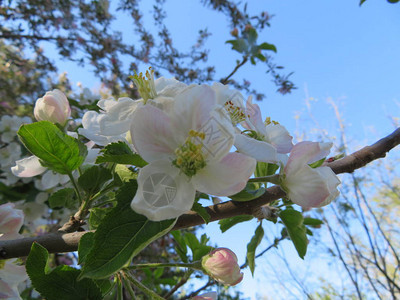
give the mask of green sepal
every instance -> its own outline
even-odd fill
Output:
[[[312,168],[316,168],[319,167],[324,163],[326,158],[323,158],[313,163],[312,163],[308,165]]]
[[[255,173],[255,177],[262,177],[274,175],[279,168],[280,167],[276,164],[269,163],[263,162],[257,162]]]

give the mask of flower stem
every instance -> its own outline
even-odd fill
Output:
[[[67,174],[71,181],[75,190],[77,196],[79,200],[79,203],[82,203],[82,199],[79,189],[75,180],[73,177],[72,173],[70,172]]]
[[[124,269],[131,270],[147,268],[154,268],[173,267],[177,267],[188,268],[198,270],[202,270],[201,261],[195,261],[197,262],[189,263],[153,263],[139,264],[127,267]]]
[[[262,182],[260,183],[266,182],[270,182],[274,184],[280,184],[280,175],[278,174],[274,174],[276,175],[265,176],[261,177],[251,178],[247,181],[250,182]]]
[[[127,272],[123,272],[124,276],[134,285],[139,289],[150,297],[150,299],[159,300],[164,300],[166,299],[162,297],[148,288],[140,282],[137,280]]]

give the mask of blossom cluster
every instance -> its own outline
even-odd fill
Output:
[[[269,118],[263,119],[258,105],[252,102],[252,96],[246,100],[240,92],[219,83],[209,85],[185,84],[174,79],[159,78],[155,81],[153,70],[148,70],[145,75],[139,74],[131,77],[142,98],[135,100],[127,97],[103,99],[97,102],[100,111],[88,111],[83,115],[80,128],[72,132],[67,131],[70,124],[71,110],[67,97],[59,90],[50,91],[36,101],[34,115],[37,121],[48,121],[53,123],[76,140],[81,135],[87,139],[83,169],[95,163],[102,147],[114,142],[121,142],[146,162],[135,170],[138,187],[131,203],[131,209],[152,221],[174,219],[191,210],[200,193],[215,197],[232,197],[249,187],[249,180],[257,182],[271,182],[279,185],[286,193],[288,199],[305,209],[327,205],[338,196],[339,180],[332,170],[323,164],[333,144],[304,141],[293,145],[293,139],[285,127]],[[35,222],[33,228],[40,224],[40,218],[56,211],[48,209],[46,202],[50,194],[66,187],[74,187],[79,197],[80,193],[75,181],[81,177],[77,169],[72,169],[68,176],[56,173],[35,155],[21,158],[21,147],[14,140],[19,126],[24,123],[31,123],[31,119],[5,116],[0,121],[1,140],[7,144],[0,151],[1,167],[7,184],[14,184],[20,177],[25,183],[35,176],[34,185],[39,192],[33,201],[16,203],[25,210],[25,225]],[[217,248],[201,259],[202,270],[221,284],[234,285],[243,279],[236,256],[230,249]],[[0,239],[20,238],[18,232],[22,225],[22,213],[16,211],[13,204],[0,205]],[[26,279],[24,267],[16,266],[15,261],[7,262],[0,269],[0,279],[7,278],[1,272],[21,272],[22,281]],[[0,280],[0,291],[7,290],[17,295],[17,286],[21,281]],[[257,174],[257,166],[265,163],[273,165],[278,174]],[[215,292],[197,296],[192,299],[216,299]],[[71,215],[71,211],[66,208],[63,218]],[[81,207],[85,207],[87,203],[80,203]],[[93,199],[88,196],[88,204]]]
[[[187,85],[174,79],[159,78],[155,81],[151,70],[143,74],[132,76],[142,98],[135,100],[125,97],[117,100],[109,99],[99,101],[100,113],[89,111],[83,116],[81,134],[99,145],[105,145],[111,142],[124,141],[149,164],[139,170],[138,179],[139,188],[132,202],[132,209],[154,221],[175,218],[191,209],[196,195],[196,191],[216,196],[231,196],[242,190],[255,170],[257,162],[266,162],[280,166],[280,184],[293,202],[305,208],[318,207],[330,203],[338,194],[337,187],[340,181],[329,167],[311,168],[311,164],[325,157],[329,152],[331,143],[303,142],[293,145],[292,138],[284,126],[269,119],[263,121],[259,106],[252,103],[251,96],[246,101],[240,92],[218,82],[211,85]]]
[[[331,143],[303,142],[293,145],[291,136],[284,126],[268,118],[263,122],[259,106],[253,103],[250,96],[246,102],[240,92],[218,82],[211,85],[187,85],[174,79],[159,78],[155,81],[151,70],[144,75],[140,74],[132,77],[142,98],[135,100],[126,97],[115,100],[111,98],[98,101],[101,112],[88,111],[83,116],[79,133],[89,139],[88,148],[91,149],[95,143],[101,146],[117,141],[124,141],[145,160],[148,164],[138,171],[138,190],[132,201],[132,209],[154,221],[175,218],[190,210],[195,200],[196,191],[215,196],[231,196],[244,189],[249,179],[254,173],[258,161],[279,165],[280,169],[279,183],[293,202],[305,208],[318,207],[330,203],[338,194],[337,187],[340,181],[329,167],[313,168],[309,165],[326,157],[331,147]],[[61,91],[55,89],[36,101],[34,113],[37,120],[47,120],[64,126],[70,117],[71,110],[66,97]],[[42,167],[37,157],[33,156],[18,161],[12,169],[13,174],[20,177],[31,177],[45,172],[46,168]],[[60,178],[56,182],[67,182],[68,178]],[[94,157],[98,154],[98,149],[93,149]],[[53,182],[49,178],[46,183]]]

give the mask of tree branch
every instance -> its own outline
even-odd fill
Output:
[[[77,250],[80,238],[87,232],[76,232],[72,233],[56,233],[46,234],[41,236],[25,238],[16,240],[0,241],[0,259],[6,259],[25,256],[29,254],[32,243],[36,241],[44,247],[51,253],[62,252],[69,252]],[[394,131],[394,132],[370,146],[365,147],[339,160],[324,164],[330,167],[336,174],[345,173],[350,173],[362,167],[376,159],[385,157],[387,152],[400,144],[400,127]],[[251,201],[245,202],[241,202],[229,201],[206,207],[207,212],[209,213],[212,221],[214,221],[240,215],[253,215],[262,206],[287,195],[281,190],[279,186],[274,186],[267,189],[265,193],[260,197]],[[179,217],[177,223],[172,230],[180,229],[203,224],[204,220],[195,212],[190,212]]]

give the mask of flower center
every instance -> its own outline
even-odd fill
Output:
[[[235,125],[245,120],[245,114],[242,109],[238,106],[234,105],[232,101],[227,101],[224,105],[226,109],[230,116],[232,124]]]
[[[190,130],[189,135],[185,141],[180,147],[175,150],[176,158],[172,163],[175,166],[180,169],[183,173],[189,177],[194,176],[198,171],[206,166],[206,163],[202,149],[203,144],[202,143],[205,137],[205,132],[198,132],[194,130]]]
[[[157,94],[154,81],[154,69],[153,71],[151,67],[146,71],[145,75],[145,77],[141,71],[138,75],[135,71],[135,75],[131,76],[130,77],[130,78],[133,82],[137,88],[140,95],[144,101],[145,105],[148,99],[153,99],[157,97]]]
[[[264,125],[268,125],[271,124],[271,123],[275,125],[279,125],[279,122],[273,120],[272,121],[270,117],[267,117],[264,123],[266,124]]]

